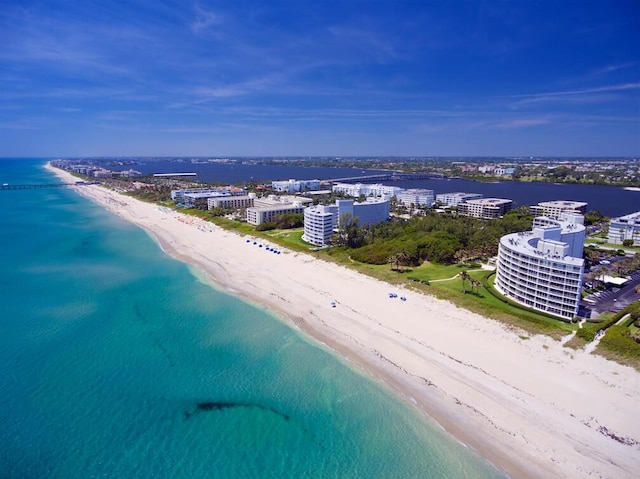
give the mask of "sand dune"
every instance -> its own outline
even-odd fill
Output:
[[[503,325],[442,300],[395,287],[309,255],[283,250],[262,240],[263,248],[253,244],[254,239],[221,229],[213,225],[94,185],[74,187],[78,192],[148,231],[169,254],[199,266],[216,285],[273,311],[403,395],[453,434],[513,477],[620,478],[638,477],[640,466],[640,373],[597,356],[563,348],[560,343],[542,335],[525,340]],[[76,181],[68,173],[52,168],[62,179]],[[406,302],[387,296],[391,290],[406,298]],[[266,245],[283,251],[280,255],[265,250]]]

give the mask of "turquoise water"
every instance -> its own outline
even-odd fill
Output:
[[[145,233],[65,188],[0,192],[0,365],[0,478],[126,478],[493,478],[504,477],[401,401],[269,314],[203,284],[186,265],[167,257]],[[49,183],[58,181],[41,167],[43,160],[0,161],[0,183]]]

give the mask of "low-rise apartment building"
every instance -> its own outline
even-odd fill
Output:
[[[474,199],[465,201],[458,204],[458,213],[465,216],[488,219],[499,218],[512,209],[513,200],[496,198],[482,198],[480,199]]]
[[[429,208],[433,206],[435,199],[434,191],[426,189],[406,189],[398,192],[396,195],[398,201],[406,206],[414,205],[414,207],[423,206]]]
[[[454,206],[458,206],[459,203],[476,199],[480,199],[484,196],[481,194],[468,193],[460,192],[454,192],[452,193],[445,193],[436,195],[436,201],[450,207]]]
[[[279,192],[294,193],[307,190],[319,190],[321,184],[320,180],[316,179],[312,180],[302,180],[288,179],[290,180],[278,181],[272,181],[272,187],[274,190]]]
[[[545,216],[554,219],[560,219],[561,215],[566,212],[569,213],[582,214],[586,213],[587,203],[585,202],[558,200],[553,201],[541,202],[530,207],[531,212],[536,216]]]
[[[254,206],[247,208],[246,213],[247,222],[257,226],[274,220],[276,216],[284,214],[297,213],[302,213],[307,207],[313,203],[313,200],[306,198],[295,196],[279,196],[271,195],[267,197],[254,198]]]
[[[624,240],[630,239],[634,241],[634,245],[640,245],[640,211],[619,217],[611,219],[608,232],[608,242],[615,244],[622,244]]]
[[[249,195],[241,196],[229,196],[208,198],[207,202],[209,211],[215,208],[236,209],[246,208],[254,206],[254,201],[256,197],[255,193],[250,193]]]
[[[395,196],[400,192],[404,190],[400,187],[390,186],[379,184],[366,184],[358,183],[354,184],[342,183],[338,183],[332,186],[333,193],[341,193],[347,196],[356,198],[363,195],[366,197],[391,197]]]
[[[174,202],[180,205],[191,207],[195,206],[196,202],[200,200],[208,201],[208,198],[232,196],[229,192],[218,189],[206,188],[191,188],[193,189],[173,190],[171,192],[171,197]]]

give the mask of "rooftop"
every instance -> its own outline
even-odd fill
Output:
[[[525,255],[541,257],[552,261],[556,261],[575,266],[582,266],[585,261],[581,258],[566,256],[563,257],[553,253],[549,254],[543,252],[537,249],[538,243],[541,239],[534,236],[533,232],[525,232],[513,233],[502,237],[500,243],[505,245],[508,249]],[[563,245],[567,243],[554,241],[546,239],[545,242]]]
[[[493,198],[482,198],[478,199],[467,200],[466,203],[471,204],[476,204],[486,206],[492,206],[510,203],[513,201],[509,199]]]
[[[550,260],[576,266],[582,266],[584,262],[583,257],[563,256],[558,255],[557,252],[546,253],[538,249],[538,242],[543,241],[547,244],[554,244],[558,246],[569,244],[562,241],[558,242],[550,238],[541,238],[535,234],[533,230],[531,231],[519,232],[506,235],[500,239],[500,243],[509,249],[530,256],[543,257]],[[572,218],[580,215],[568,215],[568,220],[555,220],[545,217],[536,217],[533,228],[537,230],[542,229],[548,230],[560,228],[562,234],[577,233],[585,229],[583,225],[575,222],[578,218]]]
[[[439,196],[445,196],[458,197],[475,196],[482,195],[475,193],[457,192],[454,192],[450,193],[445,193],[437,195]]]
[[[538,206],[546,207],[569,208],[573,208],[573,209],[582,207],[587,206],[587,202],[583,202],[564,200],[557,200],[553,201],[539,202]]]
[[[640,222],[640,211],[616,218],[612,218],[611,222],[612,221],[618,221],[629,222],[631,221]]]

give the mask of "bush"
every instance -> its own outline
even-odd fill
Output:
[[[625,239],[624,241],[623,239],[622,245],[625,247],[632,247],[634,243],[634,240],[632,239]]]
[[[602,329],[602,325],[597,323],[595,324],[587,324],[582,327],[576,331],[576,336],[588,342],[592,342],[595,338],[596,333],[601,329]]]
[[[387,264],[389,257],[397,253],[390,244],[384,244],[371,245],[365,246],[351,251],[349,256],[354,260],[362,263],[380,265]]]
[[[616,325],[609,328],[600,343],[607,350],[612,351],[624,357],[631,358],[640,358],[640,346],[630,335],[628,329],[622,326]]]
[[[272,222],[266,222],[256,226],[256,231],[266,231],[276,229],[276,223]]]

